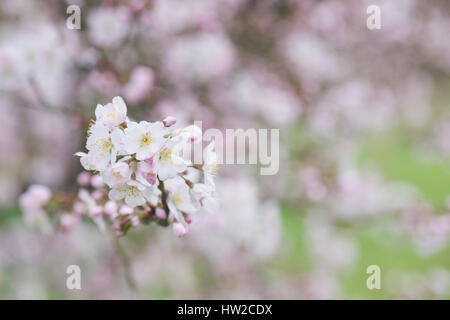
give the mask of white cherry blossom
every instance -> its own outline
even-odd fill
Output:
[[[112,99],[112,103],[109,103],[104,106],[98,104],[95,111],[96,118],[96,122],[104,124],[106,127],[111,128],[116,127],[125,122],[127,114],[127,107],[124,101],[121,97],[117,96]]]
[[[216,177],[218,172],[217,163],[217,156],[214,150],[215,148],[215,142],[214,140],[205,148],[204,153],[204,161],[203,168],[204,178],[205,184],[206,184],[214,188],[215,188],[214,178]]]
[[[142,161],[138,163],[136,171],[136,180],[143,184],[144,185],[149,186],[155,184],[156,178],[156,174],[153,163],[153,159],[154,157],[150,158],[145,161]]]
[[[99,206],[95,200],[91,195],[86,189],[80,189],[78,193],[78,197],[82,202],[85,206],[85,212],[87,213],[92,217],[96,217],[100,216],[103,210],[101,206]]]
[[[115,154],[109,131],[107,127],[100,123],[96,123],[90,127],[90,134],[87,140],[86,147],[89,151],[88,157],[84,160],[88,167],[92,167],[96,170],[101,171],[105,170],[107,166],[111,161],[115,162]]]
[[[118,187],[125,184],[129,181],[131,177],[132,171],[127,163],[123,161],[119,161],[111,166],[102,173],[103,180],[108,186],[113,187]]]
[[[179,154],[183,147],[184,146],[183,139],[179,138],[175,138],[170,140],[162,150],[160,151],[159,156],[155,162],[155,169],[158,173],[158,177],[162,180],[166,180],[174,177],[179,173],[183,172],[187,169],[187,165],[185,160]]]
[[[169,179],[164,182],[166,187],[168,191],[168,206],[171,214],[176,220],[180,222],[184,222],[184,218],[182,214],[183,213],[191,214],[195,213],[196,209],[192,201],[188,186],[182,178],[177,176],[176,178]]]
[[[78,152],[82,166],[89,171],[99,171],[88,180],[93,190],[80,189],[77,197],[81,200],[74,204],[73,211],[78,217],[86,212],[103,231],[105,227],[105,221],[102,213],[108,216],[118,236],[124,235],[130,227],[137,227],[143,218],[141,210],[149,217],[153,215],[171,224],[176,235],[180,237],[187,233],[189,224],[193,221],[194,213],[216,212],[218,206],[213,179],[217,171],[217,158],[214,151],[215,145],[213,141],[205,148],[203,165],[193,166],[189,160],[183,158],[185,147],[202,141],[202,130],[196,124],[175,130],[171,127],[176,123],[175,117],[169,116],[162,121],[152,122],[142,121],[138,123],[127,118],[127,106],[121,97],[115,97],[112,101],[104,106],[98,105],[95,111],[96,119],[89,128],[86,144],[87,152]],[[107,202],[105,198],[105,189],[109,189]],[[119,218],[125,214],[131,217]],[[135,207],[141,207],[136,211]]]
[[[132,154],[136,153],[136,160],[145,160],[151,157],[159,151],[167,139],[163,137],[166,133],[164,125],[161,121],[151,123],[146,121],[141,121],[140,123],[130,122],[125,130],[125,148],[128,154]]]
[[[126,184],[116,188],[113,188],[109,193],[109,198],[116,201],[124,199],[125,203],[129,206],[133,208],[137,206],[141,206],[145,204],[147,198],[150,198],[153,191],[153,187],[147,187],[138,182],[133,179]]]
[[[208,213],[214,213],[218,211],[219,207],[219,203],[217,197],[216,199],[214,188],[210,185],[205,184],[201,183],[196,183],[190,191],[193,200],[198,209]]]
[[[198,142],[202,137],[202,132],[201,128],[196,125],[191,125],[184,128],[179,129],[175,130],[172,134],[173,137],[179,136],[183,137],[187,142],[192,143]]]

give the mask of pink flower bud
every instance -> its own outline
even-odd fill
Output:
[[[19,203],[21,207],[24,211],[35,211],[39,209],[49,201],[51,197],[51,191],[47,187],[40,185],[31,185],[26,192],[21,195],[19,199]]]
[[[137,227],[140,223],[139,217],[137,216],[132,216],[131,219],[131,223],[133,227]]]
[[[144,66],[137,66],[133,71],[130,77],[129,81],[125,86],[123,90],[124,95],[127,100],[131,102],[139,102],[145,100],[150,94],[151,90],[153,86],[154,78],[154,73],[152,69]]]
[[[90,209],[90,214],[93,218],[98,217],[100,217],[102,215],[103,209],[101,206],[95,206]]]
[[[73,227],[78,220],[74,215],[68,214],[63,214],[60,221],[61,227],[64,231],[66,231]]]
[[[81,186],[87,186],[90,182],[91,178],[91,174],[87,172],[81,172],[77,177],[77,183]]]
[[[129,4],[130,9],[135,12],[138,12],[144,8],[146,3],[145,2],[144,0],[131,0]]]
[[[165,211],[161,208],[157,207],[159,208],[156,208],[155,214],[158,218],[163,220],[166,219],[167,216]]]
[[[191,224],[192,222],[192,216],[188,214],[185,215],[185,220],[187,224]]]
[[[190,143],[195,143],[201,140],[202,136],[202,129],[195,125],[191,125],[183,129],[182,130],[182,135],[185,136]]]
[[[95,190],[97,191],[93,191],[92,196],[93,199],[96,200],[100,200],[103,196],[103,192],[99,190]]]
[[[167,117],[163,120],[164,125],[167,127],[169,127],[175,124],[177,120],[176,119],[175,117],[169,116]]]
[[[99,188],[103,186],[104,186],[103,178],[99,175],[96,175],[91,178],[91,185],[95,188]]]
[[[187,233],[187,231],[185,227],[179,222],[174,222],[173,225],[173,231],[176,236],[180,238],[185,236]]]
[[[74,213],[79,216],[80,216],[86,213],[86,205],[83,203],[79,201],[78,201],[74,203],[73,208],[73,213]]]
[[[118,210],[118,206],[116,202],[114,201],[107,201],[104,206],[104,213],[111,218],[114,218],[117,214]]]
[[[113,226],[116,231],[120,231],[121,226],[119,221],[115,220],[113,222]]]
[[[144,180],[150,184],[155,184],[156,180],[156,174],[154,171],[153,157],[150,158],[140,162],[139,163],[137,167],[137,171],[136,174],[139,179],[143,179]]]
[[[124,205],[120,208],[119,213],[121,215],[125,215],[132,214],[134,212],[133,208],[130,207],[126,205]]]

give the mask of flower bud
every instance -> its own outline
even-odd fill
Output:
[[[174,222],[173,225],[173,231],[176,236],[180,238],[185,236],[187,233],[187,231],[185,227],[179,222]]]
[[[190,126],[180,129],[175,130],[173,133],[174,136],[182,136],[187,142],[191,143],[195,143],[201,140],[202,136],[202,132],[201,128],[195,125],[190,125]]]
[[[90,209],[90,214],[93,218],[98,217],[99,217],[103,214],[102,213],[103,210],[101,206],[95,206]]]
[[[107,201],[104,206],[104,213],[110,217],[110,218],[114,218],[117,214],[118,210],[118,206],[116,202],[114,201]]]
[[[124,94],[125,98],[131,102],[140,102],[146,99],[150,94],[154,81],[154,73],[152,69],[144,66],[137,66],[133,71],[128,82],[124,88]]]
[[[121,226],[120,222],[116,220],[114,220],[113,223],[114,230],[117,232],[120,232]]]
[[[78,201],[74,203],[73,208],[73,213],[80,216],[86,213],[86,205],[83,203],[79,201]]]
[[[19,199],[19,203],[21,207],[24,211],[31,211],[40,209],[44,205],[50,200],[51,196],[51,191],[47,187],[40,185],[31,185],[26,192],[21,195]]]
[[[78,220],[74,215],[68,214],[63,214],[60,221],[61,227],[64,231],[66,231],[73,227]]]
[[[93,191],[92,196],[93,199],[97,201],[98,200],[100,200],[103,196],[103,192],[99,190],[95,190],[97,191]]]
[[[176,119],[175,117],[170,116],[166,117],[163,121],[163,122],[165,126],[165,127],[169,127],[175,124],[177,120]]]
[[[99,188],[103,186],[104,184],[103,179],[100,175],[96,175],[92,177],[91,181],[91,185],[95,188]]]
[[[120,208],[119,213],[121,215],[125,215],[132,214],[134,212],[133,208],[130,207],[126,205],[124,205]]]
[[[87,186],[90,182],[91,178],[91,174],[87,172],[81,172],[77,177],[77,183],[81,186]]]
[[[162,220],[166,219],[167,216],[165,211],[161,208],[158,207],[157,209],[156,207],[155,214],[158,218]]]
[[[134,215],[134,216],[131,217],[131,223],[133,227],[137,227],[140,223],[139,217]]]

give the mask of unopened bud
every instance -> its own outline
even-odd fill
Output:
[[[96,175],[92,177],[91,181],[91,185],[95,188],[99,188],[103,186],[104,184],[103,179],[100,175]]]
[[[164,125],[167,127],[169,127],[175,124],[177,120],[176,119],[175,117],[169,116],[167,117],[163,120]]]
[[[74,215],[68,214],[64,214],[61,216],[60,225],[61,223],[61,228],[65,231],[69,230],[78,220]]]
[[[79,201],[78,201],[74,203],[73,207],[73,211],[75,214],[80,216],[86,213],[86,205],[83,203]]]
[[[124,215],[132,214],[134,210],[130,207],[126,205],[124,205],[120,208],[119,213],[119,214]]]
[[[139,217],[137,216],[132,216],[131,219],[131,223],[133,227],[137,227],[140,223]]]
[[[103,196],[103,192],[99,190],[97,190],[92,193],[92,198],[95,200],[100,200]]]
[[[113,218],[117,215],[118,207],[117,203],[114,201],[107,201],[104,206],[104,213],[110,217]]]
[[[187,231],[185,227],[179,222],[174,222],[173,225],[173,231],[176,236],[180,238],[185,236],[187,233]]]
[[[155,214],[158,218],[162,220],[166,219],[167,216],[165,211],[161,208],[158,207],[157,209],[156,207]]]
[[[97,217],[100,217],[102,214],[102,207],[98,206],[96,206],[91,209],[90,210],[90,214],[93,218]]]
[[[91,178],[91,174],[87,172],[81,172],[77,177],[77,183],[81,186],[87,186],[90,182]]]

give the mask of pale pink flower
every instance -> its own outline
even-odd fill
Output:
[[[154,77],[154,73],[152,69],[148,67],[144,66],[137,66],[133,71],[128,82],[123,89],[124,96],[128,101],[136,103],[145,100],[150,94],[151,90],[153,86]]]
[[[187,234],[187,230],[185,226],[182,223],[178,222],[174,222],[172,227],[175,235],[180,238],[185,236]]]

